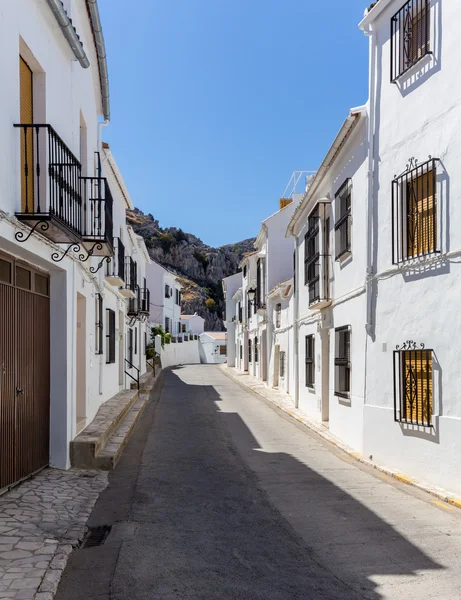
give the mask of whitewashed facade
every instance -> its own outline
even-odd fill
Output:
[[[205,332],[199,335],[199,350],[201,363],[206,364],[222,364],[227,362],[227,336],[226,332]]]
[[[195,335],[198,335],[204,332],[205,326],[205,319],[199,315],[195,313],[194,315],[181,315],[180,319],[181,321],[181,332],[187,334],[191,333]]]
[[[182,287],[176,275],[151,259],[151,262],[147,268],[147,285],[150,291],[150,296],[151,308],[149,320],[150,327],[161,326],[165,331],[173,336],[177,336],[181,331],[181,293]]]
[[[143,241],[127,230],[124,211],[132,206],[122,180],[114,175],[115,162],[108,147],[101,148],[99,123],[109,118],[108,92],[104,77],[103,44],[98,58],[94,37],[95,22],[83,0],[65,2],[64,18],[71,18],[69,33],[80,39],[72,49],[48,3],[43,0],[18,0],[3,4],[0,13],[0,37],[2,41],[1,78],[5,82],[0,100],[0,285],[0,357],[1,397],[0,434],[1,454],[10,446],[20,447],[21,439],[8,439],[4,431],[10,403],[13,407],[20,397],[24,411],[34,410],[36,429],[40,429],[40,439],[31,435],[28,440],[30,455],[40,456],[40,464],[23,465],[20,472],[9,471],[0,481],[0,489],[47,464],[62,468],[69,468],[69,443],[83,427],[92,420],[101,404],[128,385],[124,372],[129,329],[136,329],[136,354],[132,361],[142,373],[146,368],[142,353],[145,327],[139,311],[147,306],[139,303],[136,315],[128,318],[129,298],[138,300],[137,290],[121,291],[129,286],[126,264],[118,264],[117,240],[123,240],[125,251],[123,259],[131,257],[138,265],[136,284],[141,291],[145,263],[149,261]],[[31,353],[26,371],[19,348],[29,347]],[[14,336],[4,336],[8,323],[13,328]],[[34,372],[34,381],[25,374]]]

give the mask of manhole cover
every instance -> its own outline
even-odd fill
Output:
[[[111,526],[101,526],[97,527],[89,528],[82,545],[82,548],[88,548],[102,545],[105,541],[109,534],[111,530]]]

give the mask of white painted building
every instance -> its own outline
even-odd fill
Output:
[[[225,312],[224,325],[227,331],[227,364],[232,367],[236,366],[236,360],[238,360],[240,349],[240,345],[238,341],[238,336],[239,332],[237,328],[241,326],[242,317],[241,300],[241,296],[242,274],[239,272],[222,280],[225,308]]]
[[[181,325],[181,332],[187,334],[191,333],[195,335],[199,335],[204,332],[205,324],[205,319],[196,313],[193,315],[180,315]]]
[[[270,339],[269,352],[268,385],[294,396],[294,338],[293,315],[294,299],[293,295],[294,289],[294,278],[292,277],[278,284],[267,294],[267,308],[268,320],[271,324],[272,338]]]
[[[461,289],[460,257],[461,253],[461,177],[459,173],[459,149],[461,142],[461,84],[457,76],[461,67],[461,58],[458,50],[460,8],[457,2],[405,2],[397,0],[380,0],[359,25],[370,38],[370,154],[369,227],[367,253],[369,275],[366,295],[368,342],[366,361],[366,401],[363,418],[363,453],[391,467],[456,492],[461,492],[461,403],[458,396],[459,365],[456,341],[461,330],[458,305]]]
[[[150,291],[150,297],[151,309],[149,321],[149,327],[161,326],[165,331],[173,336],[177,336],[181,331],[181,293],[182,287],[176,275],[151,259],[151,263],[147,267],[147,285]]]
[[[125,209],[132,206],[109,149],[100,147],[100,119],[110,119],[104,43],[100,31],[96,2],[79,0],[62,4],[45,0],[19,0],[3,4],[0,14],[0,37],[2,41],[0,120],[0,316],[0,388],[2,410],[0,416],[0,489],[49,464],[62,468],[69,467],[69,443],[84,426],[92,420],[100,405],[127,385],[124,372],[129,330],[133,330],[133,364],[143,373],[144,316],[149,309],[143,287],[144,265],[148,260],[143,242],[126,229]],[[20,403],[17,427],[14,431],[7,424]],[[26,459],[11,461],[13,448]],[[135,260],[139,270],[130,268]]]
[[[200,342],[199,346],[201,362],[207,364],[216,364],[225,363],[227,359],[227,336],[226,332],[204,332],[199,337]]]
[[[297,209],[289,223],[287,235],[295,237],[296,274],[293,307],[294,341],[294,404],[313,419],[329,427],[333,434],[361,452],[364,396],[365,308],[364,280],[366,271],[366,255],[363,250],[366,240],[367,150],[366,108],[360,107],[350,112]]]

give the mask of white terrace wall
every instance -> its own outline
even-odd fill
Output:
[[[201,360],[200,358],[199,343],[200,345],[199,339],[185,342],[165,344],[161,352],[161,360],[162,368],[186,364],[200,364]]]

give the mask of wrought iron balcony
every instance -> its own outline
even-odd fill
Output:
[[[137,280],[137,263],[130,257],[126,257],[125,262],[125,272],[124,279],[125,285],[119,290],[122,295],[128,298],[135,298],[137,291],[138,287]]]
[[[125,282],[125,248],[120,238],[116,237],[114,240],[114,255],[111,261],[107,263],[106,272],[106,281],[114,286],[124,286]]]
[[[84,245],[89,253],[96,256],[112,256],[114,252],[113,229],[113,198],[108,184],[106,179],[101,177],[83,177],[81,180],[81,185],[83,205],[83,217],[82,238]]]
[[[16,214],[17,218],[31,227],[31,232],[27,235],[21,231],[16,234],[16,240],[24,242],[36,230],[56,244],[70,244],[66,254],[71,248],[78,252],[82,245],[86,252],[78,257],[86,261],[91,255],[108,257],[113,255],[113,199],[106,179],[101,177],[82,177],[80,162],[66,145],[50,124],[19,124],[15,126],[20,132],[21,180],[21,208]],[[58,263],[62,257],[56,259],[52,256]]]
[[[41,234],[56,243],[80,242],[83,225],[84,214],[81,190],[81,164],[50,125],[46,124],[20,124],[14,126],[20,129],[21,173],[21,208],[16,214],[18,219],[25,222],[34,230],[38,229]],[[19,231],[17,241],[24,241],[25,235]]]
[[[138,290],[139,310],[140,315],[149,315],[150,311],[150,292],[148,288],[139,288]]]

